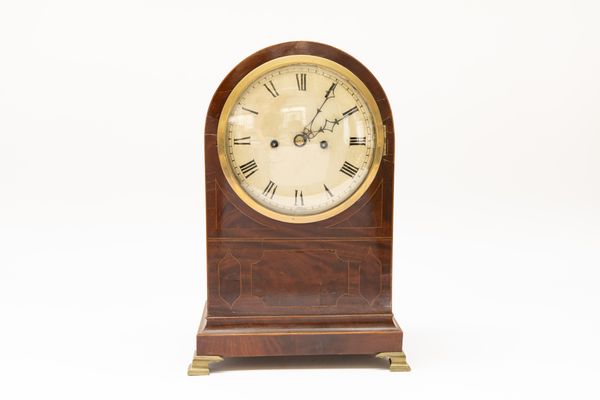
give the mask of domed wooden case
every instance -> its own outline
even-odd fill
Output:
[[[394,129],[390,107],[383,89],[366,67],[349,55],[333,47],[313,42],[289,42],[266,48],[245,59],[228,74],[215,93],[208,110],[205,128],[207,270],[208,298],[197,336],[196,354],[189,370],[190,375],[208,374],[208,363],[229,357],[289,356],[305,355],[377,355],[390,359],[392,370],[408,370],[402,349],[403,333],[392,315],[392,244],[394,176]],[[335,61],[348,69],[361,79],[374,96],[383,120],[385,136],[384,154],[375,178],[363,196],[350,207],[336,216],[322,221],[302,224],[281,222],[262,215],[245,204],[234,192],[228,183],[221,168],[217,147],[217,127],[223,106],[230,92],[243,77],[261,64],[278,57],[301,54],[319,56]]]

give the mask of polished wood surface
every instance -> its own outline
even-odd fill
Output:
[[[197,338],[197,355],[242,356],[324,354],[369,354],[402,351],[402,332],[393,319],[391,306],[394,145],[394,130],[391,112],[385,93],[373,75],[353,57],[333,47],[311,42],[289,42],[263,49],[244,60],[230,72],[218,88],[209,107],[205,129],[208,301]],[[376,177],[364,195],[350,208],[330,219],[306,224],[290,224],[273,220],[253,210],[239,199],[228,184],[220,166],[217,149],[217,125],[224,102],[235,85],[249,72],[266,61],[283,56],[297,54],[310,54],[330,59],[348,68],[362,80],[372,93],[380,110],[386,130],[386,151]]]

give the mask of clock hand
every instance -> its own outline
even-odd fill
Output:
[[[326,119],[324,124],[319,129],[314,132],[311,132],[313,136],[309,136],[310,139],[314,138],[318,134],[322,132],[327,131],[333,132],[333,129],[343,120],[358,111],[358,107],[355,106],[342,113],[341,118],[336,118],[332,120]]]
[[[315,137],[316,135],[325,131],[328,131],[333,132],[334,128],[343,120],[354,113],[357,108],[355,107],[347,111],[342,114],[341,118],[335,118],[331,120],[326,119],[324,124],[317,130],[312,134],[311,139]]]
[[[339,119],[336,118],[332,121],[326,119],[324,124],[317,130],[314,132],[312,138],[313,138],[318,134],[327,131],[333,132],[333,129],[340,123],[343,118]]]
[[[315,135],[313,132],[312,127],[317,116],[321,113],[322,109],[328,100],[335,97],[335,93],[334,92],[338,82],[333,82],[329,88],[326,92],[324,101],[322,103],[317,109],[315,114],[309,123],[305,126],[303,130],[303,134],[307,136],[310,140]]]

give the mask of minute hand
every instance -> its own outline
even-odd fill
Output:
[[[337,85],[337,81],[331,84],[331,85],[327,91],[326,90],[325,98],[322,103],[317,109],[316,113],[308,124],[304,127],[303,132],[309,139],[315,136],[312,129],[315,120],[317,116],[321,113],[322,109],[328,100],[335,97],[335,89]]]

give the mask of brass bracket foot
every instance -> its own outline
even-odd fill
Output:
[[[377,358],[388,358],[390,363],[390,371],[395,372],[399,372],[401,371],[406,372],[411,370],[410,366],[407,363],[405,354],[402,352],[383,352],[376,355]]]
[[[209,375],[209,362],[218,362],[223,360],[223,358],[219,356],[199,356],[195,354],[192,361],[188,368],[188,375],[191,376]]]

